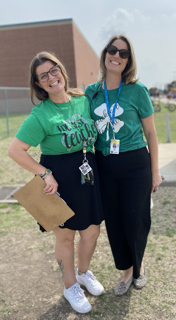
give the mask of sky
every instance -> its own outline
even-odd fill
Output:
[[[45,0],[6,0],[1,3],[0,18],[0,25],[5,25],[32,22],[52,20],[67,19],[72,18],[82,33],[98,55],[100,56],[101,51],[108,41],[111,36],[115,34],[125,34],[131,41],[133,45],[137,62],[137,75],[144,84],[149,88],[153,86],[163,89],[166,84],[176,79],[176,0],[150,0],[146,1],[138,0],[125,0],[121,1],[109,0],[51,0],[53,1]]]

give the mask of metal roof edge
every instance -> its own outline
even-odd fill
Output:
[[[53,20],[40,21],[34,22],[22,23],[16,24],[4,25],[0,25],[0,28],[17,27],[34,25],[35,23],[35,25],[48,23],[65,22],[71,22],[74,20],[71,18],[67,19],[63,19]]]

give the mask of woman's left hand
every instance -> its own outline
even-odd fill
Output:
[[[156,189],[157,191],[158,186],[162,183],[162,179],[160,173],[158,172],[156,173],[152,173],[152,188],[151,192],[155,191]]]

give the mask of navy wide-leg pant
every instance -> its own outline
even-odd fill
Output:
[[[140,275],[140,268],[146,245],[151,223],[150,212],[150,204],[152,181],[150,162],[150,155],[145,147],[133,151],[123,152],[118,155],[110,155],[105,157],[100,151],[96,151],[96,157],[102,190],[102,194],[107,232],[111,248],[117,270],[125,270],[129,268],[133,265],[133,276],[137,279]]]

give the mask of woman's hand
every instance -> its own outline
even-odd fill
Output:
[[[48,174],[44,177],[45,183],[46,181],[46,186],[43,191],[46,195],[50,195],[55,193],[57,191],[58,185],[57,181],[55,179],[52,174]]]
[[[162,183],[162,179],[160,173],[158,172],[156,173],[152,173],[152,188],[151,192],[155,191],[156,189],[157,191],[158,186]]]
[[[160,175],[158,167],[158,144],[155,126],[154,123],[154,119],[153,114],[147,117],[148,118],[141,119],[144,131],[147,141],[149,149],[151,161],[152,182],[152,188],[151,192],[155,191],[161,183],[162,181],[161,175]]]

